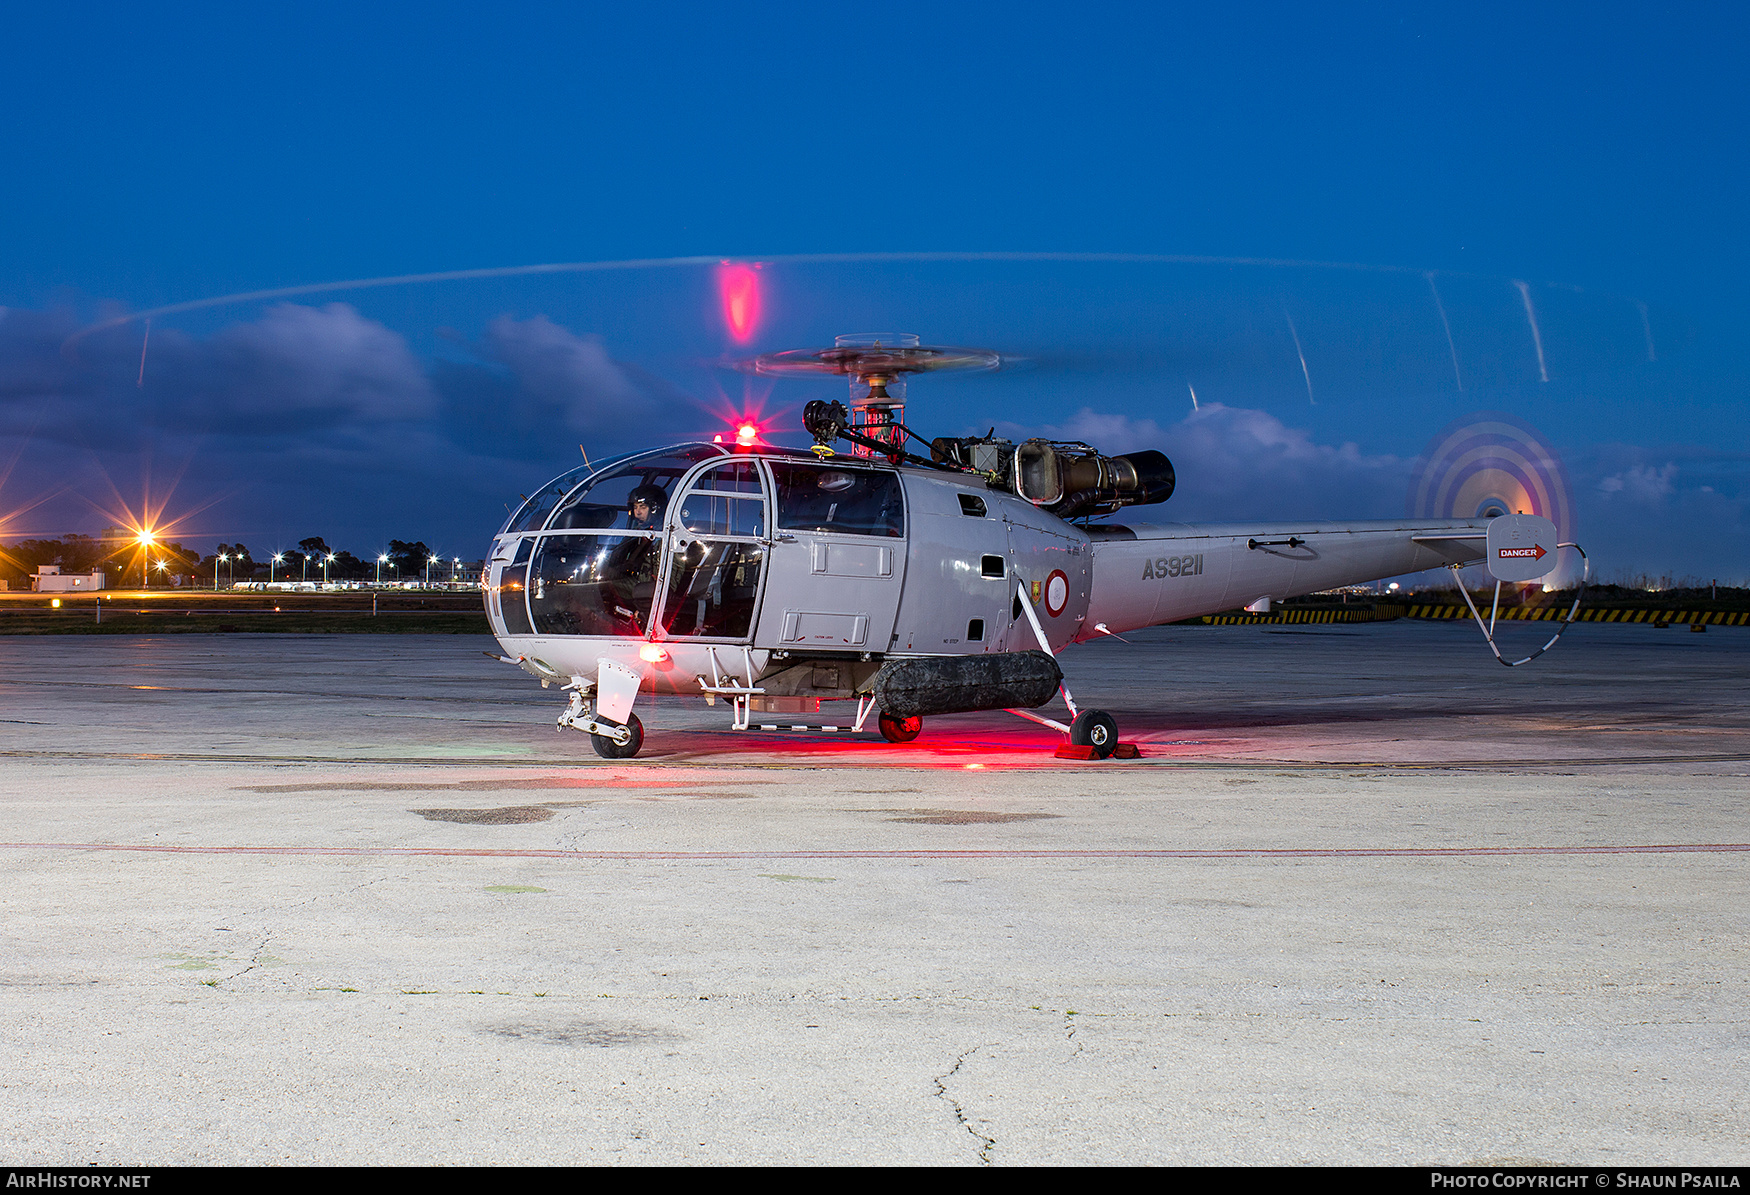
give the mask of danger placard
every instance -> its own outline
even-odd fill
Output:
[[[1544,517],[1517,513],[1497,517],[1489,523],[1486,533],[1486,558],[1491,572],[1498,580],[1516,582],[1532,581],[1549,573],[1556,563],[1557,534],[1554,524]]]

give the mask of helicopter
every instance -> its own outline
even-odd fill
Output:
[[[1168,501],[1177,481],[1171,460],[1152,448],[1111,457],[1080,441],[920,436],[903,422],[907,379],[936,372],[997,370],[1005,360],[991,350],[928,346],[909,333],[840,336],[834,346],[761,354],[744,367],[770,378],[847,377],[851,402],[811,400],[802,413],[810,450],[764,445],[748,424],[732,440],[668,445],[581,466],[557,477],[517,507],[492,542],[483,583],[485,607],[504,660],[570,697],[555,726],[583,731],[604,759],[635,757],[645,738],[634,704],[645,693],[728,702],[735,727],[862,732],[870,720],[889,743],[916,739],[927,716],[1004,709],[1063,734],[1061,754],[1098,759],[1135,754],[1108,712],[1077,706],[1056,657],[1072,644],[1239,607],[1261,614],[1285,598],[1443,566],[1454,569],[1485,560],[1498,580],[1527,581],[1552,571],[1558,544],[1554,524],[1535,515],[1490,510],[1473,518],[1239,524],[1095,522],[1094,518]],[[856,702],[850,722],[811,726],[793,721],[829,702]],[[1061,696],[1069,721],[1036,712]]]

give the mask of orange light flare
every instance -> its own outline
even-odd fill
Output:
[[[743,346],[753,340],[761,320],[763,304],[760,276],[761,263],[732,263],[725,261],[717,268],[717,282],[724,324],[734,342]]]
[[[104,506],[86,499],[93,510],[107,518],[112,526],[127,529],[128,538],[109,541],[112,548],[106,560],[122,559],[122,581],[137,572],[143,584],[157,556],[168,552],[167,541],[196,533],[184,525],[186,521],[221,501],[217,496],[174,517],[167,517],[167,511],[182,474],[179,470],[166,486],[155,486],[150,477],[143,476],[141,504],[136,511],[100,464],[99,469],[113,496],[113,506]],[[177,557],[178,562],[193,567],[200,559],[199,552],[183,549]],[[156,488],[164,489],[163,496],[154,498],[152,492]]]

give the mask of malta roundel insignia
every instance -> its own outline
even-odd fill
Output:
[[[1054,570],[1048,577],[1044,585],[1045,606],[1049,615],[1053,617],[1061,615],[1067,603],[1068,588],[1067,575],[1061,570]]]

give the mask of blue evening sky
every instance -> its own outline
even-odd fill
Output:
[[[96,530],[148,492],[192,543],[245,542],[260,556],[313,533],[365,556],[395,536],[477,559],[505,506],[579,457],[706,432],[751,403],[788,424],[801,400],[841,389],[757,382],[713,365],[727,355],[825,342],[838,332],[894,329],[1025,354],[1033,366],[1008,374],[913,383],[910,420],[934,432],[1005,431],[1082,437],[1111,450],[1163,447],[1178,465],[1182,492],[1146,518],[1380,517],[1401,513],[1424,446],[1452,423],[1497,410],[1539,430],[1566,462],[1580,535],[1604,567],[1750,581],[1750,420],[1745,419],[1746,10],[1736,5],[525,5],[9,5],[1,48],[0,537]],[[103,318],[226,294],[382,275],[696,255],[760,262],[766,315],[746,346],[728,336],[708,266],[514,277],[308,294],[155,316],[141,369],[141,321],[67,338]],[[1081,260],[794,262],[795,254],[1008,253],[1161,255],[1361,264],[1369,269]]]

